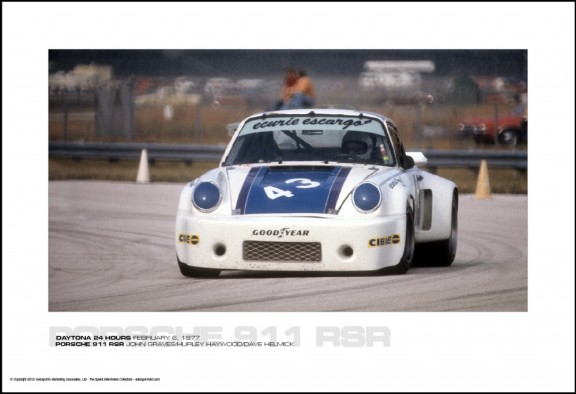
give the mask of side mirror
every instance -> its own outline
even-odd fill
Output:
[[[413,158],[416,166],[422,165],[426,165],[428,161],[427,159],[422,152],[407,152],[406,155],[411,157]]]
[[[413,168],[415,166],[415,162],[413,158],[410,156],[405,155],[403,161],[403,168],[406,170]]]

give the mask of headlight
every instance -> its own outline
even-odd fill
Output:
[[[483,123],[481,123],[477,125],[477,129],[481,131],[485,131],[486,129],[486,125]]]
[[[364,183],[358,186],[357,186],[353,193],[352,200],[354,205],[356,209],[363,213],[367,213],[373,211],[380,206],[382,200],[382,196],[379,188],[375,185],[371,183]]]
[[[219,187],[215,184],[211,182],[204,182],[197,185],[194,190],[192,197],[192,202],[200,211],[205,212],[210,212],[217,208],[221,201],[222,195]]]

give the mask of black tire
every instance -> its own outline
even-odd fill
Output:
[[[506,129],[499,134],[497,138],[498,138],[498,143],[504,145],[514,146],[518,143],[519,135],[519,134],[517,130],[510,129]]]
[[[458,210],[458,195],[457,191],[454,191],[452,202],[451,217],[451,229],[449,238],[445,240],[420,244],[417,246],[415,255],[416,264],[423,266],[427,266],[446,267],[451,265],[455,258],[457,248]]]
[[[218,277],[220,273],[220,270],[216,269],[197,267],[190,266],[186,264],[181,262],[177,259],[180,270],[182,274],[187,277],[200,277],[204,278],[211,277]]]
[[[399,263],[390,270],[388,272],[392,274],[404,274],[411,268],[414,257],[415,245],[415,235],[414,218],[413,211],[411,207],[407,207],[406,214],[406,221],[405,244],[403,255]],[[387,272],[386,268],[383,272]]]

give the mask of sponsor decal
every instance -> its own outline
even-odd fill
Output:
[[[314,118],[307,118],[300,122],[301,119],[291,118],[265,120],[260,122],[255,123],[252,127],[253,130],[283,127],[288,126],[296,126],[301,124],[306,126],[313,125],[318,125],[335,126],[344,130],[351,126],[360,127],[374,122],[370,119],[361,119],[339,118],[332,118],[316,117]]]
[[[370,239],[368,242],[368,246],[371,247],[376,247],[383,246],[400,243],[400,234],[395,234],[393,235],[376,238]]]
[[[394,178],[390,184],[389,185],[390,188],[393,189],[400,183],[400,184],[404,185],[402,180],[399,176],[398,178]]]
[[[288,119],[268,120],[260,122],[254,124],[253,129],[255,130],[263,128],[272,128],[280,126],[294,126],[299,124],[301,120],[293,118]]]
[[[178,239],[179,242],[181,243],[185,243],[194,245],[198,244],[200,240],[198,235],[183,234],[179,234]]]
[[[262,229],[256,229],[252,231],[252,235],[257,236],[266,236],[279,238],[299,236],[309,236],[309,230],[299,230],[287,228],[280,228],[282,229],[269,230],[271,229],[266,230]]]

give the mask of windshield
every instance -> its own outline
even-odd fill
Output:
[[[331,162],[372,164],[393,166],[396,162],[382,123],[374,119],[364,117],[304,115],[288,116],[284,115],[251,119],[243,125],[223,165],[280,162]]]

